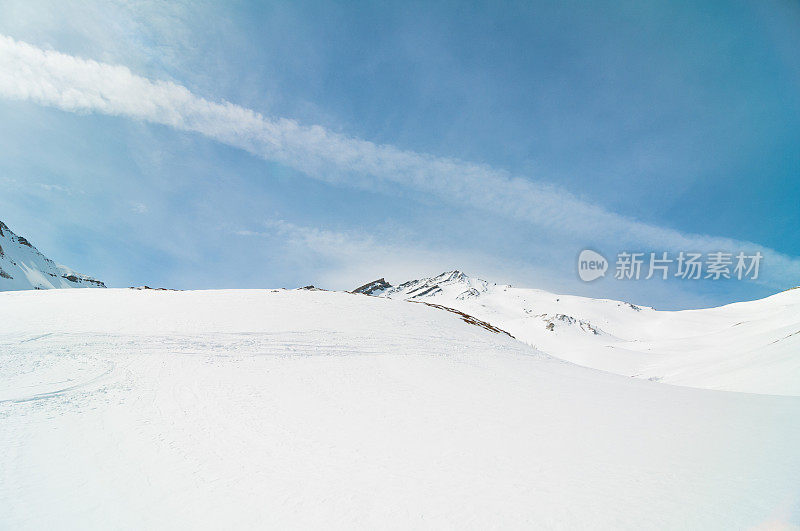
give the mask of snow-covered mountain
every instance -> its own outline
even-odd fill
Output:
[[[714,389],[800,396],[800,289],[787,291],[762,300],[733,304],[717,308],[682,311],[660,311],[619,301],[553,294],[542,290],[515,288],[470,277],[459,271],[450,271],[434,277],[414,280],[393,286],[384,281],[375,286],[368,284],[354,291],[376,296],[432,303],[456,309],[485,321],[508,332],[518,339],[552,356],[582,365],[624,375],[682,385]]]
[[[358,293],[393,298],[417,300],[423,300],[436,297],[442,300],[448,300],[452,299],[463,300],[476,297],[488,292],[490,284],[484,280],[471,278],[458,270],[443,273],[435,277],[408,281],[394,287],[383,279],[371,282],[353,290],[353,293]]]
[[[106,288],[102,282],[86,275],[80,274],[65,266],[57,264],[38,251],[27,239],[13,232],[0,220],[0,291],[65,288]]]
[[[721,392],[668,385],[611,374],[550,358],[529,346],[457,314],[422,304],[313,289],[192,291],[111,289],[0,292],[0,528],[5,529],[488,529],[789,529],[800,524],[800,398]],[[604,331],[599,336],[556,318],[553,333],[607,337],[619,333],[587,312],[586,317]],[[587,307],[614,316],[615,303],[587,303]],[[503,287],[490,287],[476,301],[503,293]],[[619,316],[640,315],[634,308],[620,306]]]

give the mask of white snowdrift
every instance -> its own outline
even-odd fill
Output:
[[[553,356],[582,365],[624,375],[701,388],[769,394],[800,396],[800,289],[790,290],[762,300],[733,304],[724,307],[685,311],[659,311],[618,301],[559,295],[536,289],[524,289],[489,283],[454,271],[431,278],[416,280],[382,292],[381,296],[434,303],[460,310],[508,331],[517,338]]]
[[[720,392],[665,385],[606,373],[547,358],[520,342],[463,322],[454,314],[422,305],[358,295],[310,291],[239,291],[167,292],[124,290],[63,290],[0,294],[0,529],[18,529],[511,528],[664,528],[725,529],[800,524],[800,402],[799,398]]]

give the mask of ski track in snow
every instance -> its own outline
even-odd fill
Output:
[[[463,322],[458,315],[417,304],[344,293],[254,290],[193,292],[156,292],[129,290],[66,290],[0,293],[0,529],[101,529],[426,528],[534,528],[723,529],[800,524],[800,398],[714,391],[665,385],[590,369],[551,358],[518,341]]]

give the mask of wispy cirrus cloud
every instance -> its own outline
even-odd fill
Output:
[[[269,219],[263,221],[256,230],[232,230],[235,235],[244,238],[259,238],[283,246],[291,251],[282,254],[288,259],[297,260],[297,267],[306,267],[319,258],[326,264],[326,269],[306,271],[307,278],[314,278],[321,286],[339,289],[351,289],[373,278],[385,277],[393,281],[402,281],[424,274],[434,274],[449,268],[468,267],[474,262],[474,254],[440,249],[434,251],[398,238],[396,234],[388,235],[352,230],[345,231],[300,225],[281,219]]]
[[[763,278],[777,288],[800,275],[800,260],[751,243],[704,235],[690,234],[634,220],[578,198],[559,188],[530,181],[489,166],[409,151],[339,134],[318,126],[306,126],[285,118],[270,118],[232,103],[210,101],[175,83],[148,79],[135,74],[125,67],[98,62],[44,49],[0,35],[0,97],[28,101],[73,112],[93,112],[141,120],[199,134],[300,171],[313,178],[348,186],[368,188],[376,184],[402,187],[433,196],[442,201],[526,222],[584,243],[601,242],[623,248],[687,250],[761,250],[769,267]]]
[[[366,282],[383,277],[393,284],[457,269],[490,282],[508,283],[518,286],[528,286],[531,278],[557,292],[571,292],[574,288],[557,272],[552,270],[552,264],[515,260],[478,250],[438,245],[427,245],[414,238],[405,237],[396,231],[379,229],[369,233],[359,230],[338,230],[297,224],[281,219],[265,219],[254,228],[229,230],[242,239],[259,239],[270,248],[279,247],[285,252],[278,253],[283,259],[292,261],[292,267],[301,272],[306,283],[311,282],[321,288],[350,290]],[[703,298],[686,290],[686,285],[656,284],[645,286],[650,300],[666,303],[678,293],[685,306],[698,307],[705,305]],[[618,298],[629,300],[639,300],[642,287],[623,283],[615,293]],[[599,295],[594,286],[584,284],[580,292],[584,296]],[[316,267],[317,262],[324,262],[325,268]]]
[[[510,282],[525,276],[542,278],[546,273],[543,269],[470,250],[438,246],[434,247],[406,238],[394,231],[389,232],[382,230],[370,233],[358,230],[337,230],[296,224],[282,219],[266,219],[256,229],[232,230],[233,234],[242,238],[256,238],[292,249],[282,255],[297,262],[296,267],[310,269],[305,272],[305,278],[312,278],[322,287],[338,289],[351,289],[368,281],[384,277],[393,284],[427,275],[432,276],[448,270],[461,269],[486,279]],[[313,262],[320,258],[327,266],[321,270],[313,267]]]

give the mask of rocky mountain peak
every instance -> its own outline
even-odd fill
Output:
[[[473,278],[458,270],[452,270],[430,277],[406,281],[396,286],[392,285],[382,278],[363,285],[355,289],[352,293],[360,293],[369,295],[393,298],[416,299],[435,297],[445,293],[461,299],[476,297],[488,290],[489,283],[481,279]]]
[[[96,287],[105,287],[104,283],[89,276],[78,273],[67,267],[58,264],[45,256],[27,239],[14,233],[6,224],[0,221],[0,291],[65,288]]]
[[[378,295],[388,289],[392,287],[384,278],[380,278],[380,279],[370,282],[359,287],[353,290],[352,293],[359,293],[367,295]]]

